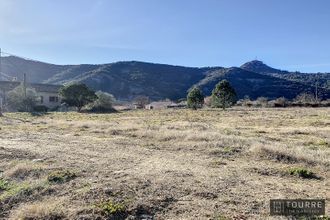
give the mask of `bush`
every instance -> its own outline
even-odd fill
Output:
[[[149,97],[141,95],[142,96],[139,96],[135,97],[133,101],[134,101],[134,102],[138,108],[145,108],[146,105],[150,103],[150,101]]]
[[[38,101],[37,93],[36,93],[35,89],[31,88],[26,88],[26,93],[25,95],[24,87],[22,85],[17,87],[8,93],[8,105],[11,110],[22,112],[32,112]]]
[[[294,101],[297,103],[299,103],[305,106],[309,104],[315,104],[317,101],[314,96],[313,94],[307,93],[302,93],[298,95],[297,96]]]
[[[323,107],[330,107],[330,99],[329,99],[322,101],[321,104]]]
[[[239,102],[242,106],[251,107],[252,107],[253,103],[250,98],[250,97],[246,95],[245,97],[244,95],[244,99],[239,100]]]
[[[33,110],[33,111],[38,112],[46,112],[50,109],[46,106],[42,105],[38,105],[34,107]]]
[[[101,209],[102,213],[107,216],[113,215],[118,216],[122,215],[121,216],[125,215],[126,209],[125,205],[124,205],[120,203],[115,203],[111,201],[107,201],[96,205],[97,207]]]
[[[77,177],[77,175],[73,172],[66,170],[64,171],[55,171],[51,173],[48,175],[47,180],[52,183],[62,183],[67,182]]]
[[[95,112],[111,112],[115,111],[113,107],[113,103],[116,101],[113,95],[105,92],[97,91],[99,92],[96,92],[97,99],[91,105],[90,110],[88,111]]]
[[[304,168],[290,168],[289,170],[289,174],[292,175],[304,178],[313,178],[316,176],[313,174],[314,173]]]
[[[281,98],[276,98],[278,99],[274,100],[274,107],[287,107],[288,105],[289,104],[287,99],[283,97],[279,97]]]
[[[260,97],[256,100],[257,106],[266,107],[268,106],[268,99],[265,97]]]
[[[61,106],[56,106],[51,108],[50,107],[49,111],[54,112],[59,111],[60,107]]]
[[[0,192],[3,191],[8,190],[9,189],[9,185],[10,185],[8,181],[4,179],[0,178]]]

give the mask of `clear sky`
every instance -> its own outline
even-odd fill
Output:
[[[0,0],[0,47],[5,51],[43,61],[59,64],[104,63],[133,60],[191,66],[237,66],[256,58],[276,68],[309,72],[330,72],[330,0],[325,0]]]

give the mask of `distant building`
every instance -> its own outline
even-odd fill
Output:
[[[38,105],[42,105],[47,107],[51,109],[60,106],[61,102],[59,94],[59,89],[62,87],[59,85],[41,84],[35,83],[30,83],[29,82],[28,87],[33,88],[35,89],[40,99]],[[19,86],[22,82],[12,81],[0,81],[0,105],[2,101],[2,104],[6,103],[8,92],[14,89]]]
[[[43,84],[31,84],[31,87],[35,89],[37,93],[40,98],[39,104],[42,105],[43,105],[51,109],[57,107],[61,105],[61,99],[59,93],[59,91],[62,86],[57,85]]]
[[[170,101],[161,101],[157,102],[153,102],[145,106],[145,108],[150,110],[155,109],[159,109],[176,108],[182,108],[186,107],[186,105],[182,103],[174,103]]]
[[[133,109],[142,109],[145,107],[140,103],[133,103]]]

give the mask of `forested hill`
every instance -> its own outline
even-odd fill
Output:
[[[330,98],[330,73],[325,73],[321,74],[290,72],[277,69],[268,66],[259,61],[251,61],[239,67],[226,68],[220,67],[208,67],[204,68],[188,67],[150,63],[134,61],[95,65],[90,64],[74,65],[57,65],[10,56],[8,57],[2,57],[2,72],[5,74],[0,74],[0,80],[11,80],[13,76],[21,80],[24,72],[26,72],[29,82],[59,84],[63,84],[72,82],[85,83],[94,89],[108,92],[114,94],[117,99],[131,99],[139,95],[145,95],[154,100],[169,98],[174,99],[184,98],[188,90],[193,86],[200,86],[206,95],[210,94],[215,84],[223,79],[228,79],[237,91],[240,98],[248,95],[252,98],[263,96],[271,98],[282,97],[292,98],[302,92],[314,92],[316,83],[318,85],[320,95],[324,98]]]

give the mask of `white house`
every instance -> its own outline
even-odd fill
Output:
[[[39,105],[42,105],[47,107],[50,109],[60,106],[61,102],[61,99],[59,95],[59,89],[62,87],[58,85],[42,84],[32,84],[31,87],[35,89],[40,99],[39,100]]]
[[[50,109],[60,106],[61,102],[59,94],[59,89],[62,87],[59,85],[41,84],[35,83],[31,83],[27,85],[29,88],[33,88],[36,90],[37,94],[39,97],[39,101],[38,105],[42,105],[47,107]],[[9,91],[13,90],[21,84],[21,82],[13,81],[0,81],[0,104],[5,104],[7,99],[7,95]]]

